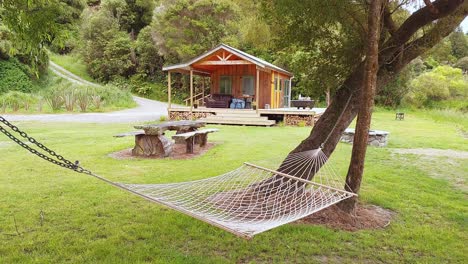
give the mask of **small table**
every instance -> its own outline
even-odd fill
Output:
[[[306,109],[306,107],[309,107],[311,110],[314,106],[315,102],[314,100],[291,100],[291,103],[293,107],[297,107],[297,109],[304,108],[302,109]]]
[[[404,120],[404,113],[402,112],[398,112],[397,111],[395,120]]]
[[[141,125],[135,126],[136,129],[140,129],[144,131],[144,134],[139,134],[135,135],[135,146],[132,152],[133,155],[142,156],[161,156],[168,157],[172,152],[172,148],[174,143],[164,135],[166,130],[178,131],[175,133],[180,134],[195,131],[199,128],[205,126],[205,122],[184,120],[185,121],[173,121],[157,124]]]

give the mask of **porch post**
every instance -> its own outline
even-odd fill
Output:
[[[260,82],[259,78],[260,74],[258,67],[256,70],[256,94],[255,98],[256,108],[256,113],[258,114],[260,106],[259,104],[259,100]]]
[[[290,78],[289,84],[288,99],[288,108],[292,107],[291,106],[291,101],[292,85],[292,80],[294,77],[294,76]]]
[[[205,86],[206,78],[203,76],[202,77],[202,103],[204,106],[204,102]]]
[[[191,68],[190,73],[190,118],[193,119],[193,71]]]
[[[172,72],[168,71],[168,109],[172,108],[171,107],[171,73]]]

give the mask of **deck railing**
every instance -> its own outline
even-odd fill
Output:
[[[193,100],[195,104],[197,101],[199,106],[204,105],[204,99],[210,96],[210,94],[206,95],[205,95],[204,91],[193,96]],[[188,106],[190,102],[190,97],[185,99],[184,98],[185,105]]]

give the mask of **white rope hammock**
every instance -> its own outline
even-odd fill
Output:
[[[257,234],[302,218],[328,207],[340,201],[356,195],[343,189],[343,181],[327,162],[327,156],[319,149],[290,154],[283,162],[277,171],[256,165],[247,163],[237,169],[216,177],[196,181],[166,184],[130,184],[117,183],[113,184],[130,191],[149,200],[165,205],[176,210],[245,238],[250,238]]]

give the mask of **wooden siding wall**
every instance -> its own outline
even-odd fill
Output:
[[[220,76],[231,76],[232,80],[232,95],[235,97],[242,97],[242,76],[246,75],[250,75],[256,78],[256,65],[230,65],[228,66],[218,66],[216,70],[212,73],[211,78],[211,94],[220,94],[219,86]],[[279,97],[280,103],[278,107],[282,107],[285,102],[283,102],[284,94],[284,80],[290,78],[283,74],[275,72],[267,72],[260,70],[260,85],[259,108],[261,109],[265,108],[265,104],[269,104],[271,108],[273,108],[272,101],[272,87],[274,78],[272,78],[272,73],[274,73],[274,76],[282,80],[283,84],[281,94]],[[257,83],[254,81],[254,85]]]
[[[270,104],[271,98],[271,73],[260,71],[260,90],[259,105],[259,109],[263,109],[265,108],[265,104]]]
[[[242,97],[242,76],[247,75],[252,75],[255,79],[256,73],[256,65],[230,65],[228,66],[220,66],[215,70],[211,76],[211,94],[215,94],[219,93],[219,86],[220,76],[231,76],[232,80],[232,93],[234,97]]]

